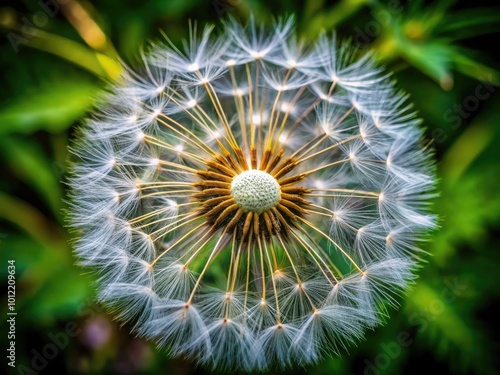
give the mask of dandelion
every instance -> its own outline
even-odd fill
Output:
[[[79,157],[72,167],[71,226],[78,234],[74,247],[80,263],[97,274],[98,299],[122,321],[131,323],[135,333],[157,342],[173,356],[189,357],[202,365],[216,369],[260,370],[312,363],[329,354],[342,352],[385,318],[387,306],[397,305],[397,295],[407,288],[422,254],[418,242],[435,224],[435,218],[428,212],[434,181],[431,153],[420,146],[421,130],[403,95],[368,56],[358,56],[345,44],[323,35],[314,47],[300,42],[293,34],[293,20],[279,20],[269,32],[252,20],[244,27],[230,20],[219,35],[209,26],[199,35],[195,27],[182,50],[170,43],[153,45],[140,72],[129,70],[101,102],[98,113],[81,128],[72,151]]]

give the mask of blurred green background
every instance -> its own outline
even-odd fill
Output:
[[[421,270],[417,284],[401,300],[401,309],[393,311],[386,325],[368,333],[366,339],[341,357],[329,358],[315,366],[286,372],[296,374],[409,374],[430,371],[443,374],[496,374],[500,366],[500,341],[498,336],[500,253],[500,94],[500,64],[493,54],[499,50],[500,8],[487,7],[485,1],[379,2],[367,0],[309,1],[219,0],[104,0],[91,2],[71,0],[2,1],[0,12],[2,82],[0,92],[0,280],[2,287],[0,335],[2,364],[10,374],[133,374],[138,373],[203,374],[185,360],[170,360],[152,345],[128,334],[128,327],[120,327],[93,300],[94,290],[85,271],[75,266],[63,218],[67,145],[81,119],[91,111],[92,100],[119,71],[118,58],[133,66],[139,61],[139,52],[152,40],[161,39],[161,29],[176,42],[188,35],[188,19],[218,23],[220,18],[230,14],[245,21],[252,12],[258,20],[271,23],[273,15],[296,14],[299,34],[313,40],[321,30],[336,30],[340,38],[351,38],[354,49],[374,50],[377,59],[395,74],[401,88],[407,91],[426,128],[426,139],[437,152],[440,196],[434,203],[441,227],[424,246],[432,254]],[[8,259],[16,260],[16,368],[6,367],[7,336]]]

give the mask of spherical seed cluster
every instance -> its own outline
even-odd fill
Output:
[[[364,330],[376,326],[385,314],[384,305],[397,305],[396,295],[408,286],[421,253],[418,242],[435,224],[435,218],[427,212],[434,181],[431,155],[420,145],[421,131],[405,99],[368,56],[360,56],[323,34],[315,45],[299,42],[292,32],[293,20],[278,21],[270,31],[259,27],[252,21],[243,27],[229,20],[217,36],[209,26],[198,36],[195,28],[182,51],[170,43],[153,45],[140,72],[128,71],[101,102],[100,111],[81,128],[72,151],[79,157],[72,167],[71,225],[77,233],[75,251],[80,263],[96,272],[100,300],[123,322],[130,322],[137,334],[156,341],[174,356],[189,357],[203,365],[218,369],[260,370],[318,361],[325,354],[336,353],[363,337]]]
[[[231,194],[238,205],[245,212],[251,211],[259,214],[274,207],[280,202],[281,198],[280,185],[273,176],[265,172],[258,170],[249,170],[241,173],[234,178],[231,185]]]

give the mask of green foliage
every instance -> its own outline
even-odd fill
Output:
[[[143,2],[104,0],[94,4],[72,0],[64,2],[81,8],[80,20],[93,20],[83,28],[72,18],[67,8],[60,6],[34,36],[27,32],[26,21],[34,22],[34,13],[43,11],[37,1],[13,2],[0,8],[0,25],[7,42],[0,46],[1,64],[5,82],[0,93],[0,152],[2,175],[0,182],[0,277],[6,285],[8,259],[16,259],[18,342],[38,334],[38,340],[19,348],[18,363],[29,364],[31,345],[41,348],[48,342],[47,333],[61,330],[66,322],[76,322],[83,333],[100,318],[110,330],[109,337],[99,346],[88,345],[85,338],[74,339],[65,351],[48,365],[46,371],[65,365],[68,373],[121,373],[124,365],[132,372],[195,373],[193,366],[182,361],[168,361],[166,356],[127,334],[128,328],[120,331],[105,313],[83,315],[82,306],[97,312],[90,298],[93,293],[89,278],[74,263],[68,236],[62,220],[66,190],[64,179],[67,142],[82,116],[91,108],[93,98],[104,90],[107,80],[120,73],[119,58],[133,65],[150,40],[162,39],[159,30],[163,30],[176,42],[188,34],[188,19],[215,22],[225,13],[244,19],[252,12],[258,19],[270,20],[270,14],[291,13],[298,18],[301,34],[306,38],[335,29],[340,38],[351,37],[354,47],[373,51],[379,60],[392,71],[402,88],[409,92],[415,108],[423,119],[427,137],[438,156],[439,196],[435,201],[435,210],[440,218],[440,227],[423,246],[430,254],[417,282],[405,299],[399,312],[392,310],[386,326],[371,332],[365,341],[345,354],[296,373],[325,374],[392,374],[417,372],[424,356],[443,373],[494,373],[499,364],[494,352],[498,348],[493,326],[499,324],[487,313],[500,313],[497,276],[500,262],[498,235],[500,228],[499,162],[500,128],[499,65],[491,53],[498,46],[500,11],[477,2],[467,5],[448,0],[433,2],[413,1],[409,4],[362,0],[270,2],[259,0],[180,0]],[[385,350],[391,342],[399,346],[399,353],[391,357]],[[408,345],[398,344],[398,335],[405,332],[409,335]],[[138,358],[136,363],[124,358],[123,354]],[[1,323],[2,340],[8,327]]]
[[[44,87],[30,87],[30,92],[11,101],[0,109],[0,135],[12,133],[25,134],[30,134],[43,130],[53,133],[57,133],[65,131],[79,119],[89,107],[92,102],[92,97],[98,90],[96,85],[82,79],[72,80],[62,76],[58,81],[45,83]]]

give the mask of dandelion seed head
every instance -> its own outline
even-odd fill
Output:
[[[327,354],[339,353],[362,338],[364,331],[381,323],[388,314],[384,306],[396,306],[400,294],[413,279],[416,267],[424,252],[418,244],[435,225],[436,218],[429,211],[435,182],[432,152],[422,148],[419,122],[408,109],[407,96],[399,92],[370,57],[355,54],[350,45],[323,34],[313,46],[304,45],[294,36],[294,19],[280,19],[270,28],[260,27],[253,18],[245,26],[229,19],[221,32],[209,25],[200,32],[194,26],[184,47],[155,44],[137,73],[130,68],[99,104],[99,114],[85,123],[71,149],[78,160],[72,164],[70,222],[76,233],[75,252],[80,264],[96,272],[99,301],[122,322],[130,322],[134,332],[169,349],[170,356],[191,358],[199,364],[214,370],[266,370],[316,362]]]

